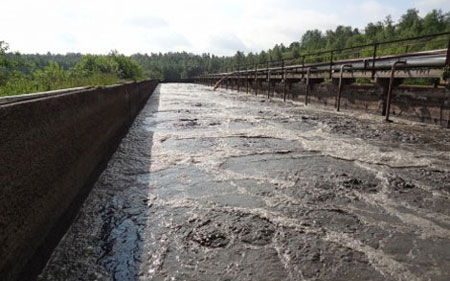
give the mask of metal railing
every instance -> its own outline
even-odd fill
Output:
[[[325,71],[324,67],[328,67],[329,77],[331,78],[332,72],[340,67],[341,63],[363,62],[362,68],[372,70],[372,79],[374,76],[378,61],[386,61],[386,59],[399,59],[405,57],[415,57],[445,54],[445,60],[444,65],[450,65],[450,32],[439,33],[408,38],[393,40],[360,45],[343,48],[303,54],[299,54],[299,58],[286,58],[281,60],[271,61],[271,60],[261,63],[255,63],[236,65],[224,67],[216,74],[244,73],[267,72],[265,71],[295,70],[301,73],[305,73],[308,67],[315,67],[320,71]],[[436,52],[424,52],[422,51],[434,50]],[[206,73],[202,76],[207,76],[211,74]],[[338,64],[338,67],[333,67]]]

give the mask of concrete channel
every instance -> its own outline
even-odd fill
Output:
[[[383,122],[382,116],[352,113],[339,113],[305,107],[301,104],[254,96],[197,85],[172,83],[159,85],[138,116],[93,188],[76,219],[55,250],[38,280],[334,280],[406,280],[450,280],[450,131],[433,126],[394,119],[393,123]]]
[[[88,87],[68,89],[4,98],[0,98],[0,280],[5,281],[20,280],[30,280],[41,271],[52,251],[75,217],[81,205],[123,137],[146,101],[158,84],[157,80],[137,81],[103,87]]]

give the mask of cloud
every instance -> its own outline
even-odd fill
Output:
[[[233,53],[237,52],[238,50],[246,52],[250,51],[249,50],[249,48],[243,43],[241,39],[234,34],[229,33],[231,34],[227,34],[213,35],[210,40],[210,49],[212,49],[217,50],[215,54],[221,55]]]
[[[147,36],[147,42],[158,46],[162,49],[173,51],[179,51],[191,48],[192,47],[192,43],[183,35],[176,32],[166,32],[168,33],[163,33],[159,35],[151,35]]]
[[[162,52],[183,50],[196,53],[203,53],[207,52],[222,55],[232,55],[238,50],[247,52],[267,49],[281,43],[286,45],[299,40],[304,32],[310,29],[326,30],[334,28],[338,25],[350,25],[363,28],[368,22],[382,20],[390,13],[395,20],[410,7],[417,7],[421,12],[436,8],[450,11],[450,0],[417,0],[413,1],[369,0],[358,1],[354,0],[223,0],[169,0],[159,1],[137,0],[65,0],[14,0],[2,5],[0,40],[4,40],[9,43],[12,49],[30,53],[39,52],[44,53],[48,51],[61,53],[77,51],[85,53],[106,53],[113,49],[128,54],[139,52]]]
[[[412,6],[418,9],[419,9],[421,15],[423,15],[430,11],[434,9],[441,9],[447,12],[450,11],[450,1],[446,0],[422,0],[418,1],[414,1]]]
[[[78,47],[79,47],[79,43],[76,37],[71,34],[67,33],[62,33],[57,37],[59,42],[61,42],[66,49],[67,47],[67,52],[71,52],[72,51],[76,52]]]
[[[350,25],[362,29],[370,22],[375,22],[382,21],[389,15],[395,19],[399,17],[402,12],[406,11],[408,6],[403,6],[399,4],[396,5],[394,1],[382,0],[367,0],[363,1],[349,1],[345,3],[339,12],[342,18],[341,25]]]
[[[392,13],[396,11],[395,10],[388,6],[376,1],[365,1],[361,3],[360,7],[359,7],[362,13],[369,16],[371,21],[378,21],[382,19],[387,16],[387,15]]]
[[[157,17],[147,16],[144,16],[140,17],[134,17],[128,18],[124,20],[124,23],[129,25],[133,27],[138,27],[148,29],[150,29],[168,27],[168,23],[164,19]]]

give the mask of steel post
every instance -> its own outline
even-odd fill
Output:
[[[282,62],[283,79],[282,77],[283,83],[283,100],[285,103],[286,99],[286,94],[287,96],[286,87],[286,71],[284,67],[285,66],[284,59]]]
[[[372,61],[373,59],[372,64],[372,79],[376,78],[375,77],[375,64],[377,52],[378,46],[378,44],[374,44],[373,54]]]
[[[311,67],[308,67],[307,69],[306,86],[305,101],[305,105],[308,105],[309,87],[310,79],[310,73]]]
[[[302,59],[302,66],[301,70],[302,78],[301,76],[302,80],[304,78],[304,74],[305,60],[305,56],[303,56]]]
[[[332,76],[332,73],[333,59],[334,52],[332,51],[331,50],[330,59],[329,73],[329,77],[331,80]]]
[[[345,64],[340,67],[340,74],[339,81],[338,92],[336,100],[336,109],[339,113],[340,109],[340,106],[341,94],[343,86],[342,80],[343,76],[343,71],[345,67],[351,67],[351,65]]]
[[[257,96],[258,92],[258,81],[257,74],[258,76],[257,71],[257,65],[255,65],[255,96]]]
[[[240,89],[240,66],[238,66],[237,69],[237,90],[239,93]]]
[[[447,49],[446,56],[445,66],[450,66],[450,37],[449,37]]]
[[[246,73],[246,92],[248,95],[249,91],[249,81],[248,70]]]
[[[388,91],[387,95],[386,108],[386,116],[385,120],[388,121],[389,121],[390,109],[392,92],[394,84],[394,79],[395,75],[396,65],[401,64],[405,64],[405,62],[403,61],[397,61],[392,64],[390,78]]]

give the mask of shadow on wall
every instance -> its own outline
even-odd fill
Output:
[[[143,81],[105,87],[89,89],[0,105],[0,280],[33,280],[45,264],[52,251],[69,226],[97,178],[100,174],[141,107],[151,94],[158,81]]]
[[[150,226],[147,225],[150,208],[148,178],[150,174],[152,160],[151,153],[153,145],[153,139],[152,114],[158,111],[160,96],[160,87],[157,87],[144,108],[136,118],[133,124],[108,163],[106,168],[98,179],[74,223],[54,252],[47,266],[37,280],[94,280],[103,277],[108,280],[138,280],[139,273],[142,266],[144,246],[144,234]]]
[[[113,278],[113,280],[138,280],[145,245],[144,234],[150,227],[147,223],[151,205],[149,198],[148,183],[152,162],[151,153],[153,145],[153,131],[150,123],[152,114],[158,111],[160,98],[160,87],[158,87],[150,98],[147,106],[137,118],[129,133],[123,140],[119,148],[112,158],[108,167],[100,178],[96,186],[101,192],[108,195],[102,203],[100,213],[102,221],[100,240],[97,244],[100,254],[97,263],[103,266]]]

